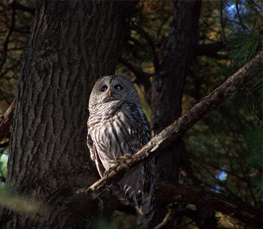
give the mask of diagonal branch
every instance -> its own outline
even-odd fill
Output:
[[[152,139],[140,150],[124,163],[120,165],[114,170],[109,173],[107,177],[103,177],[88,188],[78,190],[78,192],[90,192],[95,199],[102,194],[110,185],[117,182],[129,171],[141,164],[144,163],[154,157],[164,148],[172,142],[178,137],[181,136],[196,123],[207,114],[228,98],[234,96],[235,93],[243,87],[256,76],[260,76],[262,73],[263,55],[263,51],[255,57],[255,58],[245,65],[234,74],[219,87],[213,91],[213,92],[198,103],[189,111],[183,116],[173,123]]]
[[[235,4],[236,8],[237,16],[238,16],[238,20],[244,32],[244,33],[248,34],[248,32],[250,32],[248,28],[243,22],[242,18],[241,18],[238,5],[239,5],[239,0],[236,0]]]

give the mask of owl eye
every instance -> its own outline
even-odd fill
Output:
[[[124,88],[120,85],[115,85],[117,86],[113,87],[119,91],[123,89]]]
[[[107,86],[105,85],[101,87],[101,91],[103,92],[107,90]]]

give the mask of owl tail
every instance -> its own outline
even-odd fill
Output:
[[[117,199],[124,205],[129,205],[130,203],[129,199],[127,197],[124,193],[123,191],[118,184],[115,184],[111,186],[110,189],[112,192],[114,196],[116,196]]]
[[[153,200],[149,195],[148,198],[143,198],[141,205],[138,206],[137,204],[136,208],[137,214],[136,218],[137,224],[138,226],[136,227],[140,229],[144,229],[148,228],[148,225],[151,220],[152,220],[155,210],[155,205],[153,204]],[[135,204],[136,206],[136,203]]]

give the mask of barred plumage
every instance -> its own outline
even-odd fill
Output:
[[[90,150],[91,159],[95,161],[99,173],[101,177],[105,176],[105,171],[118,164],[117,158],[127,155],[132,155],[135,153],[150,140],[150,131],[148,122],[143,112],[140,107],[139,98],[136,90],[131,81],[124,77],[116,76],[105,76],[97,81],[92,90],[89,102],[89,108],[90,116],[88,120],[88,146]],[[146,225],[148,221],[152,218],[154,212],[153,195],[154,173],[154,160],[142,165],[123,177],[121,181],[111,187],[111,189],[116,197],[124,204],[134,203],[137,211],[137,223]]]

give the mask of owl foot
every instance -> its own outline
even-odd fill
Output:
[[[117,162],[116,163],[112,165],[109,169],[104,172],[105,176],[109,177],[108,176],[108,175],[111,171],[116,169],[120,164],[121,163]]]
[[[126,161],[127,159],[131,159],[131,155],[127,154],[125,154],[125,155],[117,158],[117,161],[121,163],[127,162]]]

